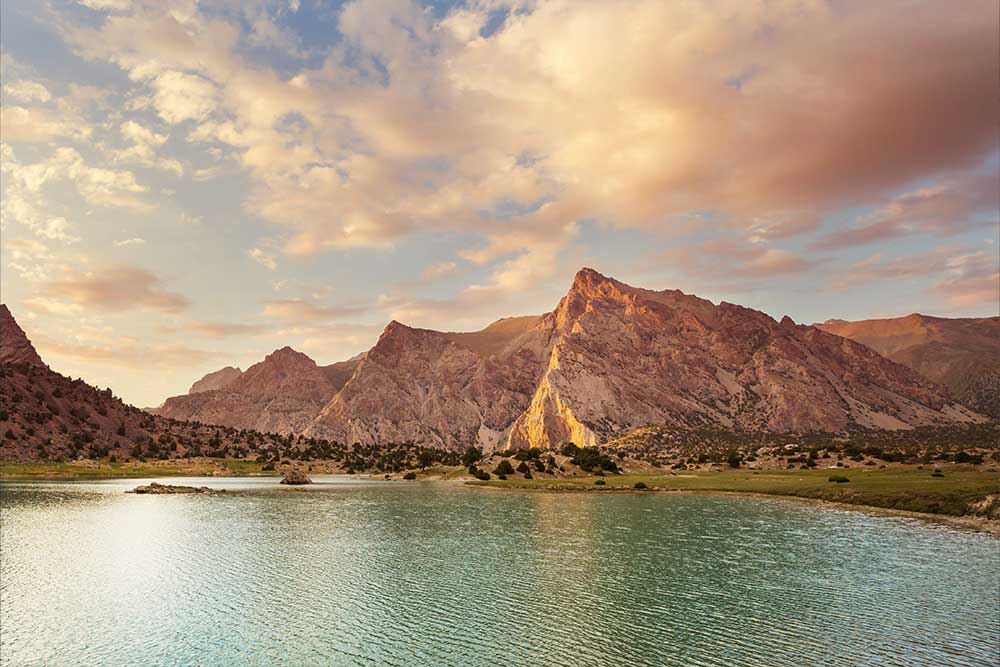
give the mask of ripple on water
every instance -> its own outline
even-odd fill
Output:
[[[884,665],[994,666],[1000,649],[1000,543],[994,538],[907,521],[767,499],[579,494],[493,494],[449,485],[358,483],[329,480],[330,492],[148,497],[122,494],[131,483],[3,483],[0,535],[0,665],[197,665],[205,667],[240,665],[666,665],[776,667]],[[267,480],[211,481],[249,490],[269,485]]]

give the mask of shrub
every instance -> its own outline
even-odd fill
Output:
[[[464,451],[462,461],[464,466],[471,466],[481,460],[482,456],[482,452],[475,447],[471,446]]]
[[[568,443],[564,443],[560,449],[560,453],[565,456],[575,457],[579,449],[576,444],[571,442],[566,442]]]
[[[523,473],[524,479],[533,479],[533,477],[530,471],[530,470]]]
[[[634,489],[644,489],[648,488],[646,484],[640,481],[641,482],[636,482],[633,486]]]
[[[415,480],[417,476],[415,472],[413,471],[409,471],[403,476],[403,480]]]
[[[601,486],[606,485],[606,480],[603,479],[599,479],[594,482],[594,485]]]
[[[274,471],[275,467],[273,463],[268,463],[263,466],[262,467],[262,471]]]
[[[850,481],[846,476],[840,475],[832,475],[828,477],[828,481],[838,483],[846,483]]]
[[[505,458],[501,460],[499,464],[496,466],[495,471],[496,474],[500,474],[509,475],[515,472],[514,468],[509,460]]]
[[[940,470],[936,470],[930,475],[933,477],[944,477],[944,473]]]
[[[742,462],[742,458],[737,451],[732,451],[728,454],[727,459],[728,465],[733,468],[739,468]]]
[[[522,460],[517,467],[516,470],[519,473],[525,474],[530,472],[530,470],[524,460]]]
[[[498,474],[497,477],[498,479],[503,480],[507,480],[507,479],[506,475],[502,474]]]

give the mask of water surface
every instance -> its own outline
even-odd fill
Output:
[[[197,666],[288,665],[657,665],[802,667],[878,665],[993,666],[1000,662],[1000,545],[996,538],[910,520],[759,498],[649,495],[516,493],[479,490],[443,483],[362,482],[329,476],[305,492],[268,493],[276,479],[162,479],[166,483],[218,486],[242,492],[213,495],[134,496],[123,491],[147,480],[0,483],[0,665],[132,665]]]

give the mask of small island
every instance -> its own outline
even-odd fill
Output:
[[[178,485],[166,485],[155,482],[153,482],[148,485],[140,485],[133,489],[126,491],[126,493],[141,494],[176,494],[205,493],[221,493],[225,491],[224,489],[211,489],[205,486],[197,487]]]

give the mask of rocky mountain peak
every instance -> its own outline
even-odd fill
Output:
[[[207,374],[193,384],[187,394],[194,394],[219,389],[228,385],[242,375],[241,369],[237,367],[227,366],[223,368]]]
[[[5,304],[0,304],[0,363],[26,363],[41,366],[46,366],[23,331],[17,323],[9,309]]]

